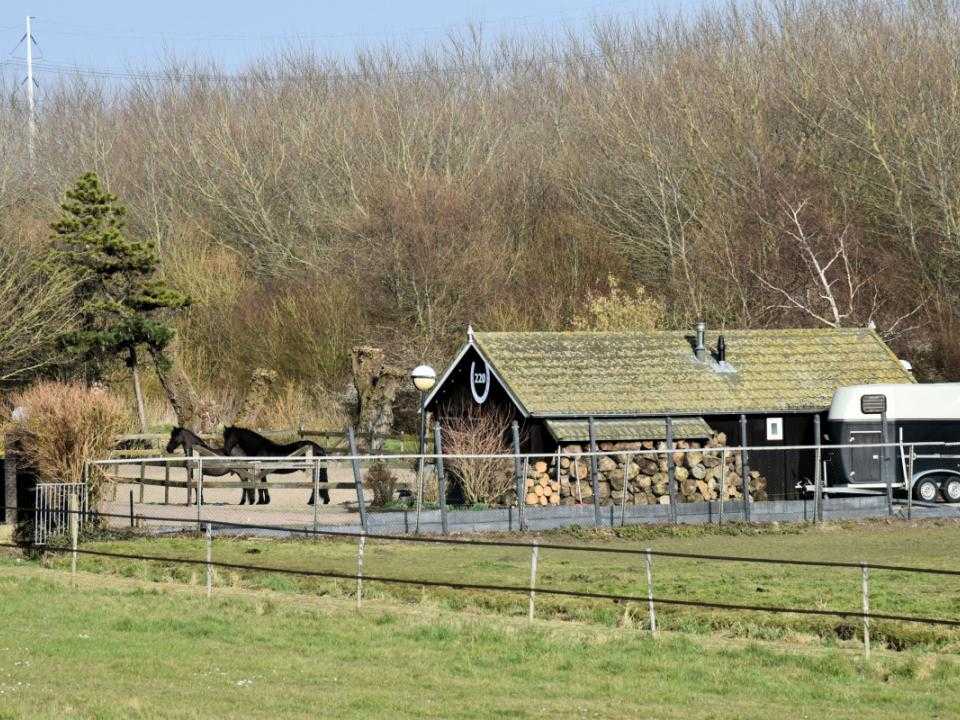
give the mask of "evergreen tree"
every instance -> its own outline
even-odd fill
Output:
[[[80,313],[78,328],[59,337],[60,346],[81,367],[88,381],[99,379],[112,360],[121,357],[132,371],[140,428],[146,427],[138,367],[138,349],[144,347],[156,358],[164,361],[163,351],[174,336],[174,330],[168,323],[171,312],[189,305],[189,298],[166,285],[157,275],[159,257],[154,243],[130,239],[124,232],[126,210],[113,195],[104,190],[97,175],[93,172],[82,175],[73,187],[66,191],[59,220],[52,225],[53,237],[52,261],[68,270],[75,278],[74,298]]]

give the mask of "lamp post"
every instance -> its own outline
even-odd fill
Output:
[[[419,452],[417,474],[418,487],[417,496],[417,514],[415,531],[419,533],[420,517],[422,504],[423,484],[424,458],[426,442],[426,410],[425,405],[428,392],[433,388],[436,382],[436,371],[428,365],[422,364],[413,369],[410,375],[414,385],[420,393],[420,417]]]

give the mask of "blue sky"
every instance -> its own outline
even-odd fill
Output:
[[[319,2],[230,0],[163,0],[157,3],[144,0],[3,0],[0,4],[0,60],[23,59],[23,47],[13,49],[23,33],[24,16],[34,15],[34,33],[42,62],[119,70],[148,69],[160,63],[165,55],[216,60],[233,71],[250,60],[285,47],[308,45],[323,53],[345,55],[358,46],[387,43],[414,49],[440,41],[449,30],[463,28],[469,22],[480,23],[487,35],[556,33],[566,28],[582,29],[600,17],[647,17],[658,10],[671,10],[701,4],[700,0],[472,0],[456,2],[440,0],[364,0]]]

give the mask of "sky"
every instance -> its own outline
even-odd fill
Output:
[[[309,46],[324,54],[349,56],[357,46],[376,46],[386,43],[406,49],[426,47],[441,41],[447,33],[475,23],[490,37],[503,33],[540,35],[585,28],[600,18],[646,18],[658,11],[674,11],[702,4],[703,0],[335,0],[311,2],[287,0],[160,0],[0,0],[0,60],[14,73],[24,57],[24,46],[17,44],[23,34],[25,15],[32,15],[38,80],[59,65],[122,71],[155,69],[170,55],[183,59],[215,60],[229,71],[242,68],[247,62],[285,48]]]

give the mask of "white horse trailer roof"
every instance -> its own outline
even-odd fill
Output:
[[[861,396],[880,394],[886,397],[887,416],[889,420],[960,420],[960,383],[931,383],[929,384],[887,384],[859,385],[838,388],[834,395],[829,413],[829,420],[834,421],[878,421],[880,416],[863,414],[861,408]]]

